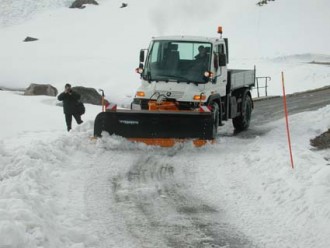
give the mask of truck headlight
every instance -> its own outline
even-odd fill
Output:
[[[202,94],[198,95],[194,95],[193,100],[199,101],[203,101],[206,100],[206,95],[205,94]]]
[[[145,97],[145,92],[141,91],[137,91],[136,94],[137,97]]]
[[[205,77],[208,78],[213,78],[213,73],[209,71],[205,71],[204,74]]]

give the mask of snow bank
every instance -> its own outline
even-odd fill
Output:
[[[91,235],[85,235],[88,221],[83,210],[83,195],[78,194],[84,189],[78,186],[84,182],[84,167],[79,162],[71,161],[71,154],[82,139],[81,133],[77,135],[63,135],[59,138],[50,142],[46,140],[31,141],[26,144],[20,143],[6,145],[1,141],[0,164],[0,178],[1,182],[0,189],[1,194],[0,205],[0,247],[28,247],[85,247],[84,245],[92,245],[96,239]],[[67,180],[73,173],[76,180]],[[90,130],[92,123],[84,126]],[[88,135],[86,134],[85,138],[88,143]],[[92,151],[84,150],[88,153]]]
[[[0,246],[13,247],[61,247],[65,248],[90,247],[139,247],[131,233],[144,235],[151,230],[149,225],[134,227],[136,222],[143,223],[143,216],[138,216],[128,199],[124,204],[128,204],[129,212],[123,212],[111,190],[115,182],[127,174],[139,158],[152,156],[156,169],[150,164],[145,173],[153,176],[154,170],[170,163],[174,170],[175,183],[180,183],[182,192],[222,212],[221,218],[234,226],[261,247],[324,248],[330,246],[328,232],[330,225],[330,172],[328,151],[314,151],[309,143],[310,139],[330,128],[330,106],[314,111],[291,116],[290,120],[295,166],[295,170],[291,170],[283,120],[257,127],[270,131],[251,139],[232,135],[233,128],[228,124],[222,128],[217,144],[196,149],[189,143],[168,149],[150,147],[140,144],[133,144],[121,138],[106,136],[95,143],[89,140],[93,130],[93,122],[85,118],[86,122],[69,133],[65,132],[64,124],[61,108],[50,104],[45,104],[45,100],[52,102],[49,97],[32,97],[18,95],[12,92],[1,92],[0,107],[10,98],[21,101],[30,117],[24,121],[32,126],[19,125],[15,128],[26,131],[15,133],[10,137],[1,134],[0,153]],[[133,194],[153,199],[153,195],[161,189],[161,182],[149,180],[136,189],[129,185],[122,184],[118,197],[129,198]],[[51,129],[47,131],[49,123],[41,122],[27,110],[39,110],[46,118],[59,118]],[[21,120],[20,115],[10,114],[15,105],[10,108],[2,108],[1,112],[10,117],[14,127]],[[148,236],[151,241],[157,243],[157,236]],[[45,131],[36,135],[33,128]],[[169,212],[168,221],[176,214]],[[163,209],[158,212],[171,211],[173,209]]]
[[[328,158],[329,151],[316,153],[310,145],[310,139],[328,129],[330,125],[330,105],[317,111],[304,113],[290,116],[290,121],[295,169],[291,170],[285,130],[285,124],[283,120],[262,126],[271,130],[265,135],[249,140],[234,137],[220,138],[219,144],[197,155],[183,153],[181,159],[188,155],[191,161],[196,161],[192,164],[195,177],[191,183],[192,191],[198,192],[198,195],[211,204],[229,209],[230,220],[235,223],[245,233],[263,247],[315,247],[324,248],[330,246],[330,241],[328,233],[330,222],[330,198],[328,193],[330,189],[330,170]]]
[[[0,111],[2,115],[1,121],[0,140],[0,246],[17,248],[26,247],[71,247],[71,244],[88,243],[93,243],[93,237],[87,237],[83,235],[87,217],[84,217],[83,213],[73,209],[69,221],[64,210],[68,208],[66,202],[74,199],[66,199],[62,192],[69,190],[74,191],[69,180],[61,181],[58,171],[65,171],[68,165],[72,168],[68,173],[60,174],[63,177],[71,175],[73,163],[69,162],[71,153],[81,141],[81,133],[75,135],[76,130],[87,130],[84,137],[87,141],[92,134],[92,123],[88,119],[93,119],[100,108],[98,106],[86,105],[86,114],[83,118],[85,122],[82,127],[76,128],[71,136],[65,132],[66,128],[62,107],[57,106],[56,98],[43,96],[24,96],[19,93],[0,91]],[[82,202],[75,202],[78,206],[84,206]]]

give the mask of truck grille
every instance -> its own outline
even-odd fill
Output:
[[[169,98],[179,99],[183,97],[184,93],[185,92],[177,91],[157,91],[159,94],[164,95]],[[155,95],[156,96],[155,98],[159,97],[156,95]]]

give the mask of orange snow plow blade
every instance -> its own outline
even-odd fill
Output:
[[[154,139],[148,138],[150,139],[144,138],[128,138],[129,141],[143,143],[147,145],[157,146],[166,147],[172,147],[177,144],[180,143],[186,142],[189,140],[177,139]],[[192,140],[192,144],[193,143],[195,147],[201,147],[207,144],[213,144],[214,142],[214,140],[207,140],[195,139],[197,140]]]

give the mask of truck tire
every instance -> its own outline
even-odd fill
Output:
[[[211,107],[211,110],[213,114],[213,121],[214,119],[213,126],[213,138],[216,138],[218,130],[219,123],[220,109],[218,103],[214,102],[211,102],[209,106]]]
[[[234,118],[233,118],[232,122],[235,129],[235,131],[243,131],[247,129],[249,127],[251,118],[252,108],[252,100],[248,92],[245,92],[245,96],[243,97],[242,106],[242,110],[240,115]]]

